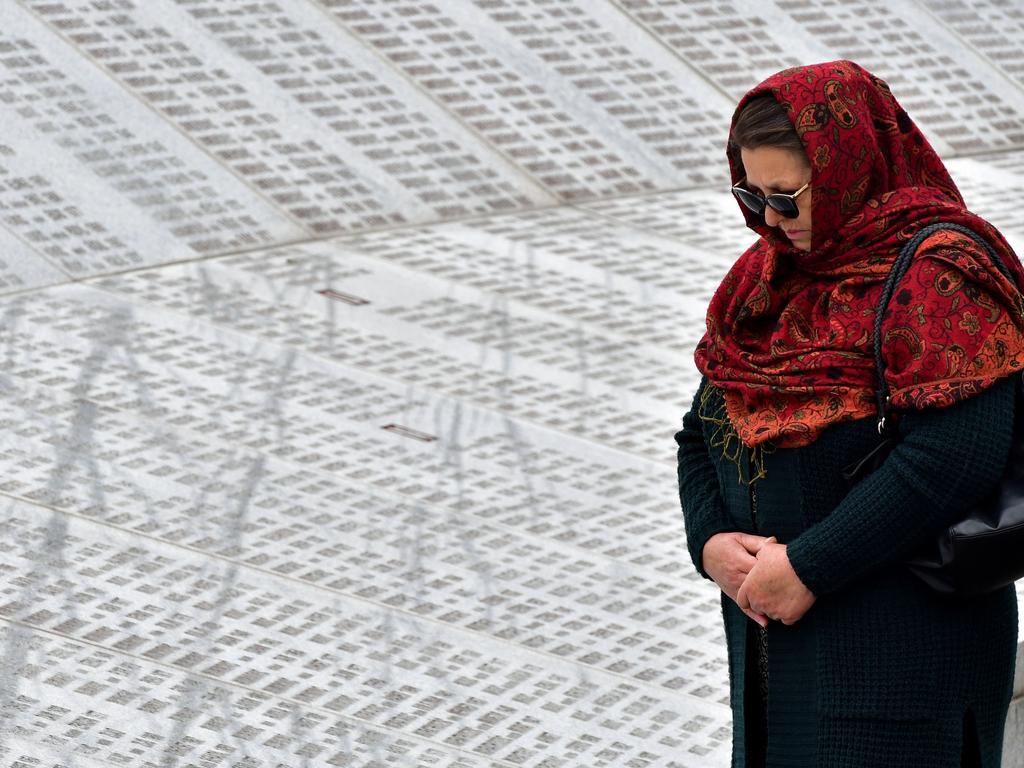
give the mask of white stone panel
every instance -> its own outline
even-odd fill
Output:
[[[317,0],[323,7],[459,118],[565,201],[720,182],[724,172],[714,159],[725,143],[731,99],[696,75],[687,59],[674,56],[612,3],[539,0],[439,4],[416,0]]]
[[[26,4],[49,25],[62,31],[119,83],[310,232],[319,235],[347,230],[470,215],[552,202],[551,197],[422,94],[309,2],[245,4],[163,0],[98,4],[82,0],[61,4],[32,0]]]
[[[31,249],[28,244],[16,237],[10,230],[0,226],[0,295],[63,282],[68,280],[68,276]],[[0,212],[0,222],[6,224],[9,218],[17,218],[23,214]]]
[[[665,752],[654,764],[687,765],[674,760],[679,752],[721,759],[726,753],[728,715],[716,591],[689,570],[682,550],[682,527],[673,488],[657,480],[672,468],[159,308],[127,304],[119,295],[69,287],[39,303],[17,301],[24,337],[18,345],[51,361],[44,383],[29,365],[12,365],[0,464],[0,492],[34,502],[7,517],[6,560],[13,580],[0,616],[77,641],[86,641],[285,698],[284,703],[331,709],[331,701],[360,722],[382,726],[385,708],[352,683],[360,651],[375,647],[361,628],[375,613],[415,624],[414,637],[443,638],[453,660],[489,659],[477,686],[491,686],[496,678],[527,679],[509,669],[577,671],[559,685],[536,683],[551,698],[497,701],[492,706],[522,713],[526,725],[537,707],[556,714],[582,694],[597,706],[582,721],[601,715],[592,727],[556,729],[563,740],[545,745],[567,756],[576,748],[616,754],[627,747],[655,757],[649,738],[665,730]],[[323,654],[343,654],[349,672],[332,687],[325,672],[317,676],[317,691],[290,703],[285,692],[299,684],[305,644],[313,641]],[[75,593],[44,587],[57,578],[70,590],[95,572],[121,585],[120,597],[77,619],[65,607]],[[18,563],[43,546],[18,537],[48,536],[50,554],[65,565],[16,578]],[[383,651],[379,661],[394,659],[407,690],[419,686],[409,663],[423,656],[404,644]],[[471,733],[458,745],[478,755],[493,755],[483,734]],[[459,724],[439,723],[437,733],[454,737]],[[234,645],[250,636],[264,651]],[[425,721],[406,720],[411,738]],[[619,731],[630,713],[632,738]],[[108,599],[101,588],[85,604]],[[50,393],[44,410],[37,393]],[[144,590],[136,604],[132,584]]]
[[[80,277],[186,259],[290,240],[303,232],[152,112],[25,11],[11,3],[0,5],[0,122],[4,127],[0,140],[0,207],[5,228],[69,275]]]

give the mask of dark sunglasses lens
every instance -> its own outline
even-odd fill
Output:
[[[737,199],[750,210],[756,214],[762,214],[764,209],[764,200],[756,194],[742,188],[734,187],[732,190]]]
[[[795,200],[787,196],[781,196],[771,195],[765,200],[770,207],[782,216],[788,218],[796,218],[799,214],[799,210]]]

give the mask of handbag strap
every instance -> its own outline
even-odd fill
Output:
[[[874,322],[874,348],[878,385],[876,391],[879,417],[878,430],[880,434],[884,433],[886,416],[888,409],[889,391],[884,376],[884,364],[882,353],[881,332],[883,317],[897,285],[906,272],[917,250],[923,241],[937,231],[948,230],[959,232],[970,237],[978,244],[984,248],[993,262],[1003,275],[1012,281],[1012,276],[998,254],[989,243],[968,227],[958,224],[941,222],[924,226],[903,246],[891,269],[881,295],[879,306]]]

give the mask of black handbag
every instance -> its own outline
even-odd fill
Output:
[[[1014,432],[1008,461],[998,487],[984,500],[968,511],[965,517],[942,532],[935,541],[907,561],[909,570],[938,592],[962,595],[974,595],[990,592],[1024,577],[1024,431],[1021,411],[1024,404],[1024,374],[1015,372],[1015,409]],[[877,391],[880,443],[862,459],[844,468],[843,477],[849,480],[856,480],[878,467],[898,440],[892,425],[894,416],[888,409],[889,398],[881,352],[881,331],[882,319],[898,283],[905,273],[921,242],[937,230],[954,230],[969,236],[984,248],[1003,274],[1010,278],[1009,271],[988,243],[967,227],[948,222],[926,226],[902,248],[884,287],[874,325],[874,347],[878,380]]]

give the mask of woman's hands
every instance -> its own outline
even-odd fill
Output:
[[[762,626],[766,626],[769,618],[780,620],[785,624],[793,624],[803,616],[816,600],[816,596],[801,582],[789,562],[785,546],[774,539],[740,532],[726,532],[712,535],[704,545],[701,559],[704,569],[727,595],[736,602],[746,615]]]
[[[702,551],[702,564],[706,572],[718,585],[724,593],[738,604],[738,593],[748,574],[754,567],[757,561],[755,556],[768,538],[741,532],[721,532],[713,535],[706,541]],[[739,606],[750,618],[763,626],[767,624],[768,618],[763,614],[748,607]]]
[[[802,583],[790,564],[785,545],[777,542],[774,537],[770,537],[762,545],[756,555],[756,562],[739,589],[736,598],[737,605],[748,615],[752,612],[777,620],[787,625],[795,623],[807,612],[816,600],[816,596]]]

